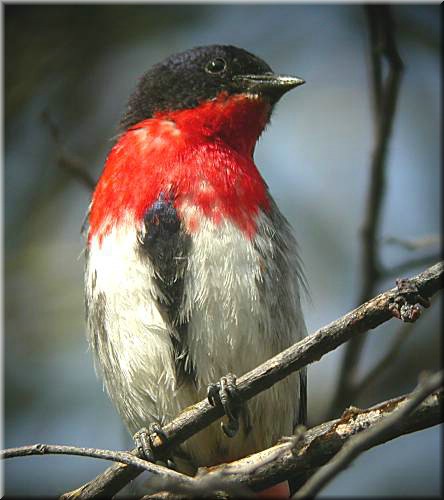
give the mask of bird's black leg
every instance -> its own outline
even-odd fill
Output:
[[[237,433],[239,429],[239,417],[242,406],[242,402],[239,396],[236,381],[236,376],[232,374],[227,375],[222,377],[219,382],[208,385],[208,400],[212,406],[219,404],[223,407],[228,419],[228,424],[222,423],[221,425],[225,434],[230,437],[234,437]]]
[[[156,460],[154,454],[154,448],[151,436],[153,434],[157,434],[163,440],[167,440],[167,436],[162,429],[158,423],[152,423],[147,427],[142,428],[134,434],[133,438],[135,445],[139,452],[141,457],[148,461],[153,462]]]

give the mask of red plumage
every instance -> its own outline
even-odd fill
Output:
[[[230,96],[222,93],[217,99],[205,102],[196,108],[156,114],[153,118],[145,120],[132,127],[122,135],[108,156],[103,173],[94,193],[89,219],[90,225],[89,239],[96,233],[102,238],[129,210],[138,222],[142,220],[146,211],[162,192],[170,194],[179,213],[184,203],[201,208],[206,216],[218,223],[226,216],[251,238],[255,232],[255,217],[260,207],[267,212],[269,205],[266,186],[252,159],[253,150],[258,136],[268,120],[270,107],[265,101],[238,95]],[[192,233],[198,226],[198,220],[190,220],[186,229]]]

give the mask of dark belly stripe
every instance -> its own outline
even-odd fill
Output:
[[[180,383],[187,379],[194,378],[194,370],[192,364],[192,360],[188,359],[188,352],[186,339],[188,323],[179,317],[179,312],[184,299],[184,283],[187,266],[187,257],[189,253],[192,238],[186,233],[171,199],[162,193],[158,199],[145,214],[144,221],[144,227],[145,231],[140,233],[139,238],[141,252],[149,258],[155,271],[154,282],[159,292],[158,296],[154,298],[164,319],[171,326],[171,340],[173,345],[177,378]]]

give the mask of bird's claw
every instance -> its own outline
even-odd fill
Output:
[[[154,454],[154,445],[152,435],[155,434],[161,438],[162,440],[166,441],[167,437],[162,429],[159,424],[155,423],[151,423],[148,428],[144,427],[142,428],[134,434],[133,438],[135,445],[138,450],[140,457],[150,462],[154,462],[156,460]]]
[[[413,322],[417,320],[421,314],[422,311],[420,306],[427,308],[430,306],[430,300],[420,295],[417,287],[411,280],[405,279],[397,279],[396,282],[398,293],[389,306],[389,308],[393,316],[405,322]]]
[[[221,405],[229,421],[225,425],[222,421],[221,425],[223,432],[229,437],[234,437],[237,433],[239,429],[239,417],[242,406],[242,402],[239,395],[236,383],[236,376],[233,374],[229,374],[221,378],[219,382],[208,385],[208,395],[207,395],[209,402],[212,406]]]

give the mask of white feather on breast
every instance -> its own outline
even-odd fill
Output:
[[[279,219],[282,242],[276,239],[275,229],[269,217],[261,212],[257,220],[258,234],[251,240],[229,220],[216,224],[202,215],[199,226],[193,235],[185,278],[182,317],[189,320],[187,335],[188,356],[194,367],[197,383],[176,384],[172,347],[170,338],[171,330],[160,313],[154,298],[157,292],[153,281],[154,269],[139,254],[136,225],[130,218],[105,237],[99,247],[97,238],[92,237],[86,271],[86,291],[89,316],[90,341],[104,376],[106,388],[132,433],[156,420],[163,425],[176,416],[180,410],[204,398],[209,384],[230,372],[240,376],[306,335],[300,305],[295,243],[283,218]],[[196,465],[208,465],[236,458],[269,446],[279,438],[292,432],[298,406],[299,378],[295,373],[250,401],[249,406],[253,428],[247,436],[242,430],[233,440],[225,436],[217,422],[188,441],[184,446]],[[94,318],[94,308],[103,295],[104,310],[102,331]],[[196,215],[194,208],[188,211],[189,216]],[[187,209],[182,213],[186,220]]]

